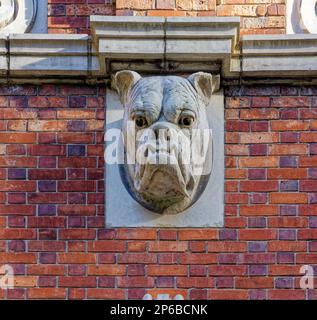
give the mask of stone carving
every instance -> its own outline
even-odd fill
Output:
[[[317,34],[317,0],[287,0],[287,33],[308,33]]]
[[[212,137],[206,114],[206,108],[213,107],[208,105],[213,92],[219,88],[219,76],[201,72],[195,73],[187,78],[175,76],[164,76],[142,77],[136,72],[126,70],[118,72],[114,78],[114,86],[117,90],[124,108],[123,129],[125,163],[120,165],[120,172],[123,183],[133,198],[146,208],[156,213],[175,214],[183,211],[194,203],[203,192],[210,176],[212,164]]]
[[[11,33],[26,33],[30,31],[34,23],[37,12],[37,0],[0,0],[0,33],[8,34]]]

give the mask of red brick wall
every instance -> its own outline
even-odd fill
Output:
[[[0,249],[0,263],[14,266],[16,277],[16,290],[0,291],[0,298],[56,298],[60,299],[109,298],[140,298],[147,292],[154,294],[161,292],[174,294],[179,293],[190,299],[255,299],[259,298],[278,299],[317,299],[317,290],[299,290],[299,268],[305,264],[317,266],[317,87],[282,87],[278,86],[256,87],[226,87],[226,160],[225,229],[104,229],[103,137],[104,101],[104,87],[46,85],[42,86],[0,86]]]
[[[61,299],[106,298],[140,298],[146,293],[180,293],[191,299],[282,299],[317,299],[317,290],[299,290],[299,268],[305,264],[317,266],[317,87],[270,86],[226,87],[226,160],[225,229],[104,229],[103,136],[105,87],[67,85],[46,85],[41,86],[0,86],[0,264],[11,264],[15,271],[15,290],[0,291],[0,298],[18,299],[55,298]],[[49,33],[89,33],[89,14],[114,15],[241,16],[241,33],[285,33],[285,0],[213,0],[209,1],[147,0],[49,0]]]
[[[90,33],[89,26],[89,15],[114,15],[115,11],[115,1],[107,0],[48,0],[48,33]]]
[[[49,4],[49,17],[48,24],[50,33],[89,33],[89,15],[136,15],[159,16],[241,16],[241,34],[266,34],[285,33],[285,0],[183,0],[95,0],[48,0]]]

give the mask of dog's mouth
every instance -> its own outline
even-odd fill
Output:
[[[136,164],[135,169],[135,173],[134,186],[137,192],[153,200],[165,200],[175,201],[187,197],[189,198],[194,186],[194,179],[191,173],[191,168],[187,165],[183,165],[181,154],[171,149],[169,153],[164,150],[160,150],[148,156],[145,164]]]

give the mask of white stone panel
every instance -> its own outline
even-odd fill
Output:
[[[210,104],[207,108],[207,116],[209,124],[212,129],[213,143],[213,166],[211,175],[206,188],[198,200],[190,207],[184,211],[175,215],[167,215],[154,213],[146,209],[132,198],[126,189],[120,177],[119,168],[117,164],[106,164],[105,175],[106,186],[105,190],[106,202],[106,223],[107,227],[200,227],[219,227],[223,226],[224,214],[224,98],[222,90],[213,94]],[[123,113],[123,108],[116,93],[111,90],[107,90],[106,99],[106,123],[105,130],[116,128],[120,129],[122,125]]]

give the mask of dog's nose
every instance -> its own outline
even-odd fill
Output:
[[[156,123],[152,128],[153,131],[156,139],[157,140],[161,139],[166,141],[170,141],[171,139],[172,134],[171,132],[171,128],[170,128],[166,125],[163,123]]]

